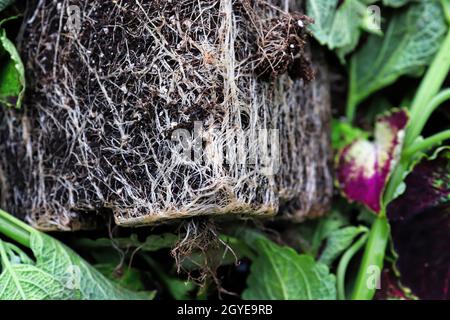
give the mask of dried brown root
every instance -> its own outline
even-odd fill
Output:
[[[202,286],[211,281],[212,281],[220,293],[223,289],[220,281],[217,277],[217,270],[222,264],[222,259],[228,250],[234,255],[233,249],[219,238],[219,232],[214,221],[209,218],[193,218],[183,222],[180,226],[180,239],[177,244],[173,247],[171,253],[175,260],[178,273],[183,272],[189,275],[190,280]],[[186,263],[186,259],[191,264],[195,266],[195,276],[193,275],[192,270],[188,270],[183,267]]]

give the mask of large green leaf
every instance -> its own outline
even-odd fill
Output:
[[[0,105],[5,105],[8,107],[13,107],[20,108],[23,98],[25,90],[25,70],[19,54],[15,46],[7,37],[5,29],[0,28],[0,52],[3,51],[7,54],[1,57],[1,61],[6,61],[0,68]]]
[[[31,235],[31,248],[36,258],[36,266],[52,275],[59,281],[64,284],[70,298],[75,298],[91,300],[116,299],[140,299],[144,298],[144,294],[139,294],[123,289],[111,282],[69,248],[58,241],[44,234],[34,231]]]
[[[251,239],[250,244],[258,253],[257,258],[252,261],[251,272],[248,278],[247,283],[248,287],[243,293],[243,298],[249,300],[257,299],[266,300],[274,300],[278,299],[287,300],[321,300],[336,299],[335,276],[329,273],[329,269],[326,265],[315,262],[311,256],[307,255],[300,255],[292,248],[280,246],[262,236]]]
[[[395,82],[402,75],[419,75],[430,62],[439,48],[443,38],[448,28],[440,3],[436,1],[424,1],[412,4],[398,14],[394,15],[383,38],[375,35],[370,36],[366,44],[357,52],[353,56],[351,60],[350,75],[349,109],[353,109],[362,101],[373,93]]]
[[[0,240],[0,246],[1,264],[3,271],[0,275],[0,300],[40,300],[53,299],[62,296],[64,291],[64,288],[60,281],[58,281],[53,276],[33,265],[29,264],[19,264],[9,260],[9,258],[6,253],[5,243]]]
[[[93,300],[116,299],[143,299],[152,297],[151,293],[136,293],[122,288],[108,279],[69,248],[57,240],[26,225],[2,211],[1,212],[0,229],[7,234],[12,228],[7,226],[15,226],[13,230],[25,230],[29,235],[29,246],[34,256],[34,260],[29,259],[25,253],[18,248],[10,249],[13,245],[0,241],[1,266],[0,283],[0,300],[5,299],[78,299]]]

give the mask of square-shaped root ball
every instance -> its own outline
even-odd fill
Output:
[[[301,218],[319,214],[327,208],[331,194],[329,131],[329,93],[326,70],[307,47],[306,28],[311,20],[298,12],[295,1],[275,0],[131,0],[127,1],[41,0],[35,2],[25,17],[20,48],[26,66],[28,83],[24,109],[3,111],[0,130],[2,155],[0,169],[2,206],[42,229],[74,230],[84,227],[96,213],[112,212],[118,225],[136,226],[162,222],[171,219],[202,215],[273,216],[282,208],[289,217]]]

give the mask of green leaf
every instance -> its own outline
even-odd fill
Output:
[[[170,248],[177,242],[178,238],[175,234],[165,233],[167,234],[155,235],[151,235],[146,238],[143,242],[139,240],[137,235],[133,234],[128,238],[115,238],[111,239],[107,238],[101,238],[93,240],[91,239],[83,239],[77,240],[76,244],[79,246],[93,248],[109,248],[113,245],[119,248],[125,249],[130,248],[138,248],[142,251],[150,252],[157,251],[162,249]]]
[[[317,257],[324,240],[333,232],[349,224],[347,218],[336,210],[326,216],[319,219],[304,222],[295,228],[295,234],[292,238],[292,245],[302,253],[308,254],[313,257]]]
[[[172,297],[176,300],[188,300],[190,299],[189,295],[196,287],[194,283],[193,282],[181,280],[177,278],[173,277],[166,277],[164,281],[165,284]]]
[[[4,10],[4,9],[16,1],[14,0],[0,0],[0,12]]]
[[[339,255],[343,253],[353,242],[356,237],[363,232],[367,232],[367,228],[363,227],[355,227],[351,226],[336,230],[329,235],[326,242],[326,245],[318,261],[326,265],[330,266]]]
[[[114,299],[140,299],[144,298],[144,294],[138,294],[121,288],[104,277],[101,273],[91,266],[74,252],[69,248],[58,241],[46,235],[36,231],[31,234],[31,241],[30,245],[36,260],[36,266],[42,270],[47,272],[63,284],[70,298],[93,300]]]
[[[64,289],[61,283],[52,276],[39,268],[29,264],[16,264],[9,260],[6,254],[6,243],[0,240],[0,248],[1,264],[3,271],[0,275],[0,300],[40,300],[53,299],[62,295]]]
[[[397,8],[402,6],[410,2],[412,2],[412,0],[383,0],[383,4],[387,6],[393,7]]]
[[[347,218],[338,212],[336,210],[326,217],[324,217],[318,221],[317,226],[314,231],[314,235],[312,239],[312,245],[311,247],[314,258],[318,254],[319,250],[322,245],[323,241],[329,237],[333,232],[344,226],[348,224]]]
[[[145,293],[136,293],[122,288],[108,279],[69,248],[57,240],[32,228],[21,221],[0,210],[0,233],[16,240],[30,248],[35,260],[29,259],[24,252],[14,245],[0,242],[1,265],[0,284],[0,299],[75,299],[98,300],[111,299],[145,299],[151,298],[151,294]]]
[[[342,62],[344,62],[345,55],[353,51],[356,47],[359,41],[361,34],[361,29],[365,24],[365,20],[367,16],[367,5],[375,1],[368,0],[364,1],[360,0],[346,0],[343,4],[339,6],[339,1],[335,0],[309,0],[306,2],[307,14],[316,21],[310,28],[315,38],[323,45],[327,45],[330,50],[335,50]]]
[[[336,280],[334,275],[330,274],[327,266],[320,263],[316,263],[312,257],[308,255],[300,255],[292,248],[280,246],[262,236],[256,236],[254,235],[250,237],[251,241],[251,246],[258,252],[258,256],[252,263],[251,272],[247,280],[247,288],[243,293],[242,298],[248,300],[274,300],[278,299],[285,300],[323,300],[336,299]]]
[[[6,63],[0,67],[0,104],[4,104],[8,107],[13,107],[20,108],[25,92],[25,69],[19,54],[14,45],[7,37],[5,29],[0,28],[0,51],[3,50],[7,53],[6,57],[2,57],[2,60],[6,59]]]
[[[311,25],[310,28],[313,33],[314,37],[323,45],[328,44],[330,36],[330,31],[332,27],[338,4],[338,0],[316,0],[318,1],[311,0],[307,0],[306,5],[307,15],[314,19],[314,24]]]
[[[344,61],[345,55],[353,51],[356,47],[359,41],[361,34],[361,27],[366,7],[356,0],[346,0],[336,13],[330,33],[329,43],[328,45],[330,49],[337,49],[336,52],[343,63]]]
[[[394,16],[390,22],[384,37],[372,35],[364,46],[352,56],[350,70],[350,82],[348,116],[352,118],[356,106],[371,94],[395,82],[398,78],[404,75],[419,75],[431,61],[439,48],[448,27],[445,20],[441,6],[438,1],[424,1],[419,3],[413,3],[405,10]]]

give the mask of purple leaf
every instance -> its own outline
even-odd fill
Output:
[[[376,122],[373,142],[365,139],[360,139],[353,142],[344,148],[338,156],[337,175],[337,182],[343,193],[350,201],[356,201],[362,203],[377,214],[381,209],[381,205],[382,197],[385,186],[392,171],[399,159],[403,143],[404,133],[408,120],[408,115],[405,109],[401,109],[379,116]]]
[[[391,225],[394,247],[399,257],[397,263],[398,270],[400,271],[402,284],[410,288],[415,295],[422,299],[450,299],[450,153],[450,149],[446,148],[437,153],[435,157],[423,161],[416,166],[406,179],[406,191],[388,206],[388,216]]]
[[[381,287],[379,291],[378,289],[374,298],[376,300],[412,300],[414,299],[408,291],[408,289],[404,288],[400,285],[399,280],[397,276],[393,270],[389,268],[387,268],[382,271],[380,282]]]

